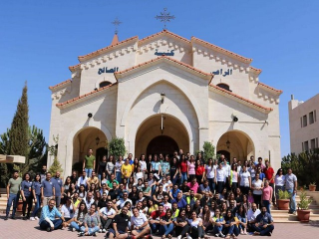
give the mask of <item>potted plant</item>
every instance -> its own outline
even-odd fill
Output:
[[[297,216],[299,221],[304,222],[309,222],[310,214],[310,210],[308,210],[309,206],[309,205],[312,201],[312,199],[308,198],[305,192],[301,192],[300,197],[300,202],[298,203]]]
[[[316,182],[312,182],[314,183],[310,183],[309,186],[309,191],[316,191]]]
[[[279,199],[277,201],[277,205],[279,210],[288,210],[289,208],[289,204],[291,195],[290,195],[288,191],[279,190],[278,193]]]

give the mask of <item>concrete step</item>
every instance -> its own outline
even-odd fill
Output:
[[[285,214],[286,216],[289,215],[288,212],[288,210],[271,210],[271,214],[274,216],[278,214]],[[319,209],[309,209],[312,214],[319,215]]]

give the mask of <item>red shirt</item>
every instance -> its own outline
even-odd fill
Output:
[[[158,210],[154,211],[150,214],[150,216],[151,218],[155,220],[159,219],[157,220],[161,219],[160,218],[165,216],[166,214],[164,211],[160,214]]]
[[[274,173],[274,171],[272,167],[268,167],[268,169],[266,168],[264,169],[264,173],[267,180],[268,180],[270,180],[270,181],[268,182],[270,183],[274,183],[274,179],[272,179],[271,181],[270,179],[273,177]]]
[[[201,174],[202,176],[205,171],[205,167],[203,166],[202,166],[199,165],[196,170],[196,175],[200,176]]]
[[[181,171],[182,173],[186,173],[187,171],[187,162],[181,162],[180,165]]]

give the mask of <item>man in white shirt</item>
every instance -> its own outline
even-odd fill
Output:
[[[165,195],[163,199],[163,202],[162,203],[164,207],[164,211],[165,213],[167,209],[172,209],[172,205],[173,204],[169,203],[169,195]]]
[[[87,182],[88,178],[86,176],[86,171],[84,170],[83,169],[82,176],[78,178],[77,185],[78,189],[82,183],[85,187],[86,190],[87,188]]]
[[[150,229],[147,218],[146,217],[142,212],[141,214],[137,208],[134,208],[133,211],[133,215],[131,218],[131,227],[132,233],[134,236],[132,237],[136,239],[142,237],[150,232]]]
[[[84,201],[86,205],[88,210],[89,210],[92,204],[94,204],[94,200],[93,197],[92,192],[88,192],[87,194],[87,198],[86,196],[83,200]]]
[[[102,229],[100,229],[100,232],[106,232],[106,231],[110,226],[116,214],[116,212],[112,207],[112,202],[110,201],[108,201],[107,206],[100,209],[99,213],[101,222],[101,225]]]
[[[255,224],[257,216],[262,212],[257,208],[257,207],[256,203],[253,203],[252,206],[253,207],[249,209],[247,213],[247,220],[248,232],[251,228],[251,226]]]
[[[221,157],[223,168],[225,172],[225,177],[224,182],[228,188],[229,185],[229,180],[231,168],[227,161],[227,160],[224,155],[221,155]]]
[[[116,203],[118,209],[119,209],[123,208],[126,202],[129,202],[133,205],[132,201],[128,198],[128,192],[125,191],[123,194],[123,198],[119,199]]]

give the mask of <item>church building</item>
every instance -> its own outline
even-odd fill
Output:
[[[216,153],[221,153],[231,160],[235,157],[243,162],[251,156],[269,158],[275,170],[281,166],[279,116],[279,98],[282,92],[259,81],[261,70],[251,66],[252,60],[195,37],[188,39],[166,30],[160,32],[142,39],[133,37],[120,42],[116,33],[110,46],[77,58],[80,64],[69,67],[72,78],[50,87],[52,102],[49,145],[54,145],[53,137],[58,136],[58,158],[64,169],[64,175],[70,175],[73,165],[82,160],[91,147],[98,161],[108,152],[108,144],[115,137],[124,139],[127,152],[138,158],[142,154],[169,153],[179,149],[192,154],[201,149],[205,141],[211,142],[216,147]],[[53,157],[49,156],[48,165],[52,165]]]

